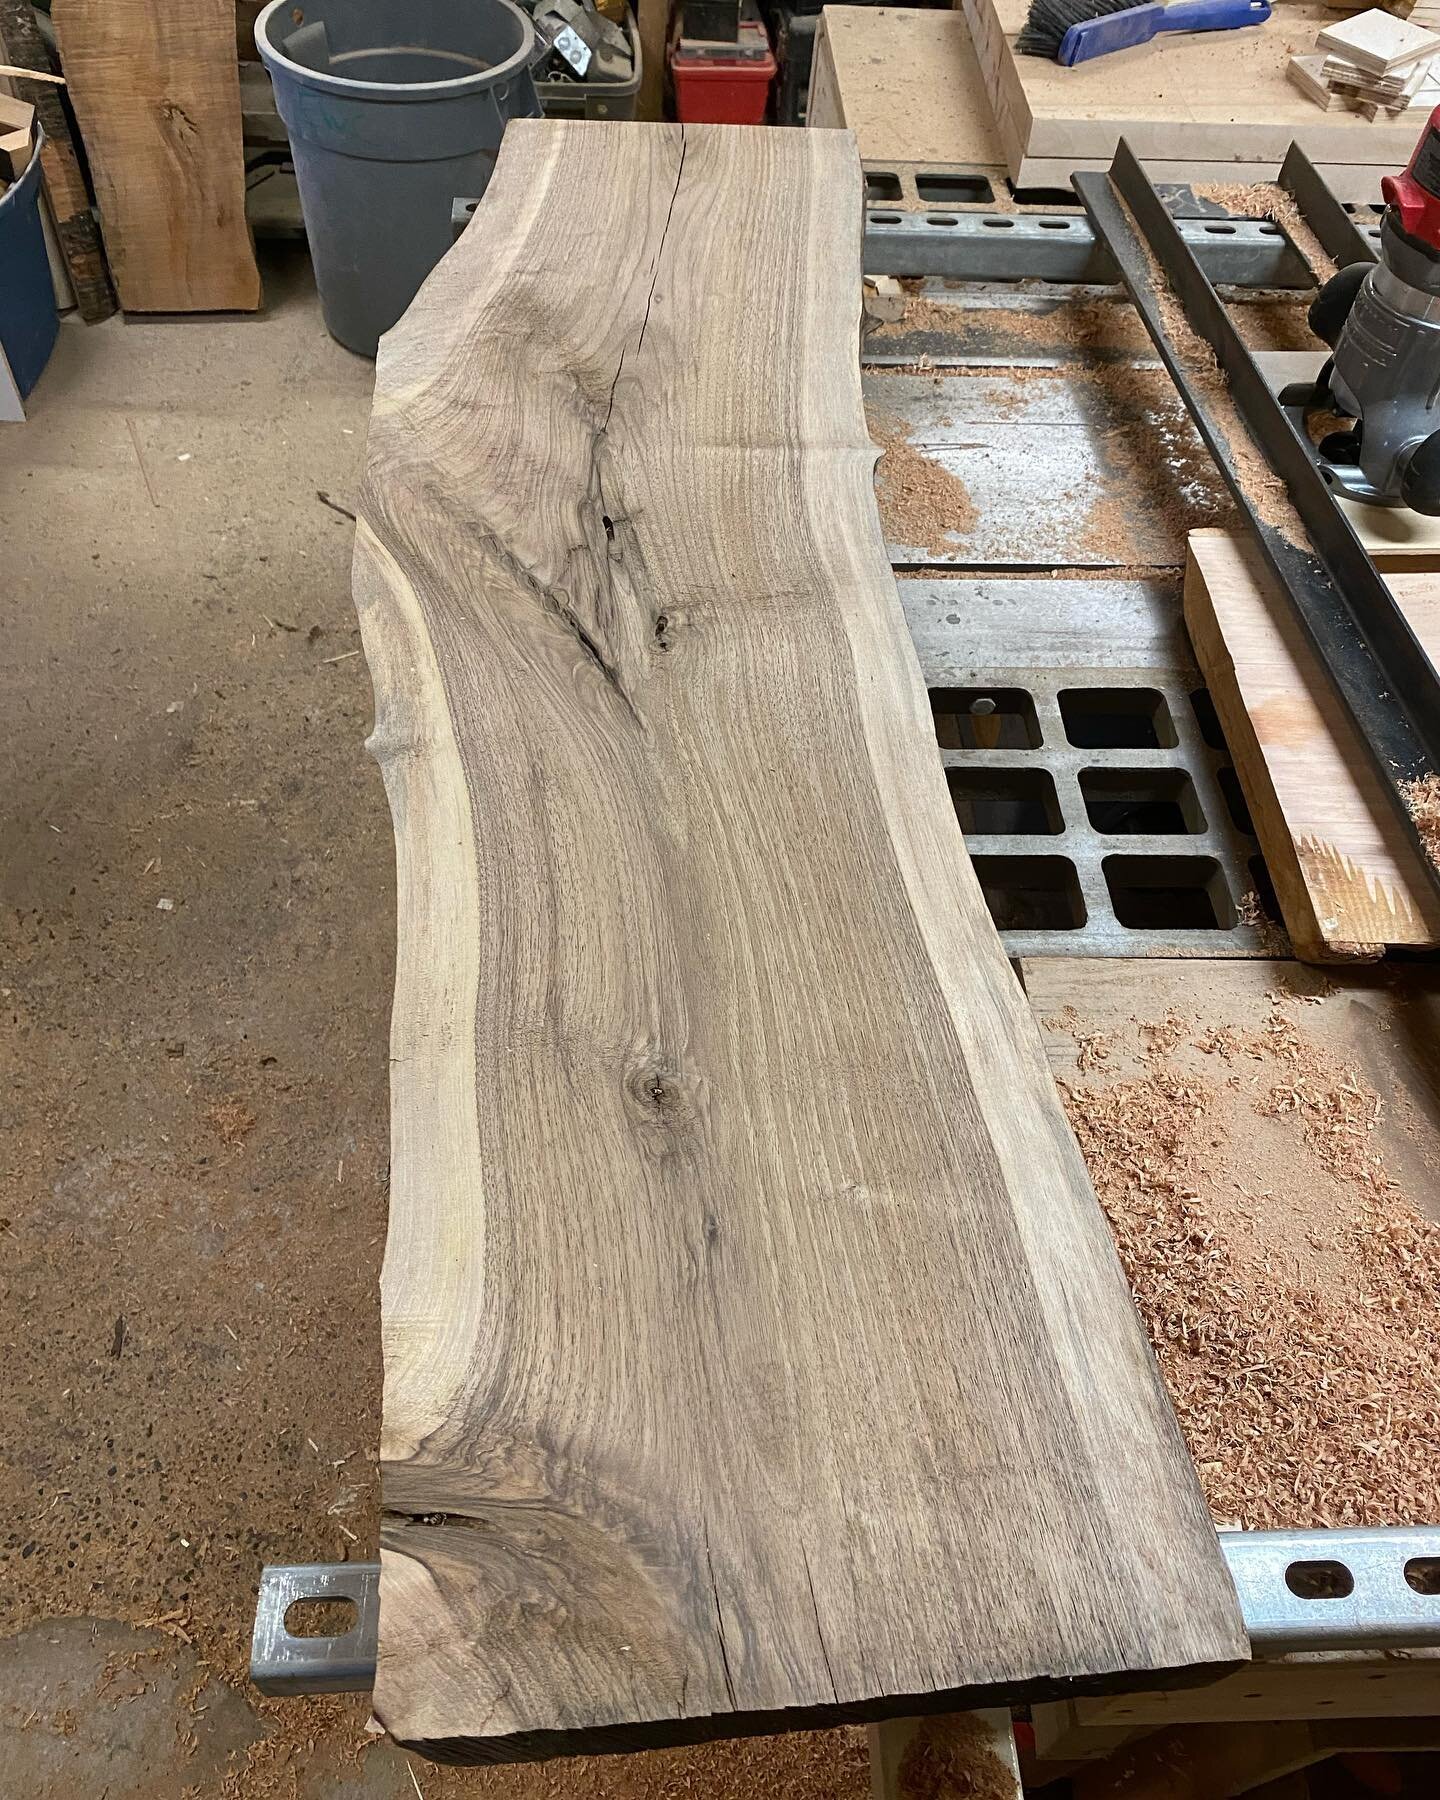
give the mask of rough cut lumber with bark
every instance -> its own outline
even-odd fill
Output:
[[[1346,708],[1250,539],[1216,529],[1190,533],[1184,604],[1187,627],[1226,735],[1296,954],[1308,960],[1381,956],[1386,946],[1433,947],[1440,943],[1440,903]],[[1392,573],[1386,579],[1427,654],[1440,659],[1440,586],[1433,575]]]
[[[122,308],[135,311],[253,310],[260,305],[260,282],[246,220],[240,101],[233,0],[194,0],[179,10],[155,0],[55,0],[54,15],[65,76],[84,138],[110,262]]]
[[[45,137],[41,149],[42,179],[55,226],[55,233],[82,319],[95,323],[114,314],[116,301],[91,200],[61,95],[53,83],[17,77],[14,84],[20,97],[33,105]],[[30,0],[0,0],[0,50],[12,65],[52,73],[53,53],[42,38]]]
[[[375,737],[396,824],[399,934],[392,1034],[392,1186],[384,1276],[383,1566],[375,1711],[391,1733],[432,1755],[473,1760],[632,1747],[1120,1682],[1163,1666],[1198,1680],[1247,1653],[1235,1595],[1110,1240],[963,847],[878,523],[858,375],[862,177],[850,133],[514,121],[477,218],[381,346],[355,587],[376,693]]]

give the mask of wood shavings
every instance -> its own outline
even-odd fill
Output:
[[[1336,266],[1305,219],[1293,197],[1277,183],[1214,183],[1194,185],[1194,193],[1223,207],[1234,216],[1266,220],[1279,226],[1294,245],[1319,286],[1337,272]]]
[[[1402,796],[1416,826],[1427,854],[1436,865],[1440,867],[1440,775],[1432,772],[1423,777],[1401,784]]]
[[[934,557],[952,552],[958,540],[973,532],[978,515],[962,480],[911,444],[903,423],[884,413],[871,410],[868,427],[884,453],[877,471],[876,488],[883,526],[889,541],[920,548]]]
[[[217,1102],[205,1110],[205,1118],[226,1145],[233,1146],[241,1144],[253,1129],[257,1121],[255,1113],[241,1101],[233,1096]]]
[[[1179,1041],[1175,1014],[1136,1027],[1145,1075],[1106,1087],[1076,1084],[1065,1090],[1067,1106],[1215,1517],[1251,1528],[1403,1524],[1440,1515],[1440,1227],[1418,1214],[1394,1187],[1373,1144],[1383,1107],[1374,1089],[1277,1006],[1256,1032],[1223,1025]],[[1215,1077],[1178,1071],[1169,1058],[1193,1049],[1217,1060]]]

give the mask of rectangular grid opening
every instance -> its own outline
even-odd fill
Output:
[[[974,766],[946,768],[946,779],[959,823],[966,835],[1054,835],[1063,832],[1064,822],[1052,775],[1042,768],[1004,770]]]
[[[1047,930],[1066,931],[1082,929],[1088,918],[1076,871],[1068,858],[1050,855],[1020,856],[978,855],[971,859],[996,928],[1003,931]]]
[[[1102,866],[1116,918],[1123,927],[1144,930],[1230,930],[1236,925],[1236,910],[1219,863],[1211,857],[1116,855],[1104,858]]]
[[[1228,764],[1216,768],[1216,778],[1232,820],[1238,829],[1250,835],[1254,835],[1253,822],[1237,771]]]
[[[902,200],[903,188],[899,176],[892,171],[867,169],[864,172],[865,190],[868,201],[891,202]]]
[[[993,203],[994,197],[990,181],[985,176],[917,171],[915,178],[917,192],[922,202],[954,205],[975,204],[988,205]]]
[[[1068,741],[1076,747],[1090,749],[1115,748],[1171,748],[1178,741],[1167,703],[1159,691],[1146,688],[1099,687],[1061,690],[1057,697]]]
[[[1133,770],[1092,768],[1080,771],[1078,779],[1090,824],[1098,831],[1109,835],[1192,833],[1206,830],[1205,816],[1189,773],[1182,769]]]
[[[1035,704],[1028,691],[1012,688],[950,688],[929,690],[938,743],[945,749],[1030,749],[1040,747],[1042,737]]]
[[[1216,708],[1208,689],[1202,688],[1190,693],[1190,703],[1204,742],[1209,748],[1224,752],[1227,748]]]

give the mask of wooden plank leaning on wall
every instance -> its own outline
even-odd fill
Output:
[[[84,138],[120,304],[133,311],[253,310],[261,304],[260,282],[245,216],[245,189],[234,0],[192,0],[182,9],[167,8],[160,0],[55,0],[54,16],[65,75]]]
[[[483,206],[380,352],[355,584],[397,841],[399,943],[391,1046],[393,1167],[384,1277],[383,1568],[376,1713],[399,1740],[458,1761],[628,1748],[1118,1683],[1163,1666],[1200,1680],[1247,1654],[1234,1590],[1029,1014],[989,918],[943,782],[929,707],[879,530],[858,372],[862,176],[851,133],[514,121]]]
[[[82,319],[95,323],[115,313],[116,299],[82,165],[60,93],[51,82],[15,78],[16,94],[33,105],[44,136],[41,157],[44,186],[55,224],[56,235]],[[41,36],[30,0],[0,0],[0,51],[11,65],[53,73],[53,55]]]

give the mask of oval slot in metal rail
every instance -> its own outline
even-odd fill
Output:
[[[1368,1651],[1440,1647],[1440,1527],[1339,1530],[1220,1532],[1219,1539],[1235,1584],[1254,1654],[1262,1659],[1300,1651]],[[267,1695],[295,1695],[368,1690],[373,1686],[378,1641],[379,1563],[269,1565],[262,1571],[252,1643],[251,1679]],[[293,1635],[286,1618],[298,1601],[353,1600],[357,1619],[345,1633],[333,1637]]]

